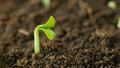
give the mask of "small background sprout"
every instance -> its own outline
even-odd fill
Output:
[[[53,16],[50,16],[49,20],[47,21],[48,22],[42,25],[39,25],[35,28],[34,33],[34,50],[36,55],[37,53],[39,57],[40,55],[40,40],[39,37],[40,39],[39,32],[41,29],[46,35],[49,40],[53,40],[54,39],[56,35],[54,31],[51,30],[52,26],[53,28],[55,24],[55,20]]]
[[[117,4],[113,1],[109,1],[107,5],[108,7],[113,9],[113,10],[117,9]]]
[[[118,19],[117,28],[120,28],[120,16]]]
[[[51,3],[51,0],[42,0],[42,2],[46,8],[49,8]]]

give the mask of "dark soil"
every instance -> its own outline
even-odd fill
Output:
[[[106,6],[109,1],[110,0],[53,0],[49,9],[45,9],[43,5],[40,0],[0,0],[0,68],[120,68],[120,29],[117,29],[116,24],[117,24],[117,20],[120,15],[120,0],[115,0],[115,1],[118,5],[118,7],[115,11],[111,9]],[[56,37],[54,41],[49,41],[45,36],[43,32],[42,31],[41,38],[41,56],[40,58],[35,55],[33,50],[34,46],[34,42],[33,31],[34,29],[37,25],[45,23],[51,15],[55,17],[56,19],[56,24],[54,28],[53,29],[56,33]]]

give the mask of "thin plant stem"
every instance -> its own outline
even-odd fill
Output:
[[[36,54],[40,55],[40,40],[39,37],[40,39],[39,34],[39,28],[37,26],[34,31],[34,50]]]

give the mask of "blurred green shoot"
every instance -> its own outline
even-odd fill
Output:
[[[49,8],[51,3],[51,0],[42,0],[42,2],[46,8]]]
[[[120,16],[118,19],[117,28],[120,28]]]
[[[114,10],[117,9],[117,4],[113,1],[109,1],[107,5],[108,7]]]

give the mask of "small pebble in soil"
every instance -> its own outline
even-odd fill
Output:
[[[30,34],[29,32],[23,29],[20,29],[18,30],[19,32],[20,33],[27,36]]]
[[[21,64],[20,60],[17,60],[17,66],[22,66],[22,62]]]

